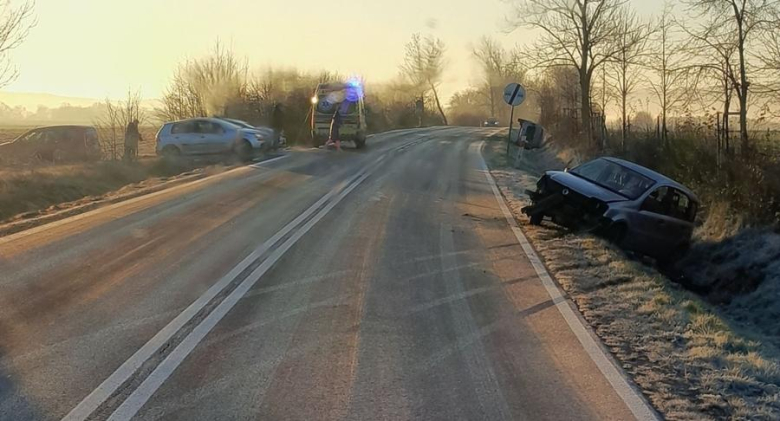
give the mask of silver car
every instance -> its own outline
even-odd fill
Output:
[[[540,224],[545,217],[550,217],[554,223],[573,229],[588,229],[602,233],[621,247],[657,258],[662,261],[669,261],[682,255],[689,245],[699,204],[697,197],[686,187],[665,176],[634,163],[619,159],[606,157],[590,161],[571,170],[557,171],[547,171],[537,184],[537,190],[528,192],[533,202],[531,206],[523,208],[523,212],[529,216],[532,224]]]
[[[226,120],[215,118],[197,118],[165,123],[156,136],[157,145],[156,150],[158,155],[169,157],[183,155],[221,154],[232,153],[237,155],[243,159],[248,159],[265,148],[270,139],[268,134],[260,130],[241,127]]]

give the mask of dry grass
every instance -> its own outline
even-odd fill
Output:
[[[183,160],[175,162],[154,159],[140,161],[136,163],[112,162],[101,162],[85,164],[39,166],[27,168],[0,169],[0,222],[16,219],[23,219],[33,217],[46,210],[56,210],[73,204],[72,202],[87,198],[98,200],[104,195],[130,185],[134,185],[140,188],[151,184],[163,182],[169,177],[180,175],[205,165],[201,162],[195,162]]]
[[[772,337],[735,320],[732,311],[710,305],[701,298],[673,284],[651,267],[628,257],[621,251],[605,241],[589,235],[574,235],[550,225],[539,227],[529,225],[519,212],[528,200],[523,190],[533,186],[539,174],[507,168],[501,144],[489,141],[485,153],[493,174],[527,235],[544,259],[549,269],[574,301],[585,318],[652,403],[667,419],[680,420],[741,419],[780,419],[780,352],[772,343]],[[550,158],[548,150],[528,153],[525,162],[543,162]],[[777,301],[780,293],[780,283],[775,282],[772,296],[765,299]],[[767,321],[774,325],[780,317]]]

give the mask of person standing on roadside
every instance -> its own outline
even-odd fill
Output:
[[[340,110],[340,106],[337,106],[332,118],[331,123],[329,137],[326,146],[335,146],[338,151],[342,150],[341,149],[340,144],[340,127],[342,123],[342,118]]]
[[[137,159],[138,151],[138,146],[141,139],[139,128],[139,121],[135,119],[129,123],[126,129],[124,143],[124,155],[123,157],[125,161],[134,161]]]
[[[280,103],[276,103],[273,109],[271,119],[271,127],[273,130],[273,148],[276,148],[280,146],[281,138],[283,130],[284,122],[284,112]]]

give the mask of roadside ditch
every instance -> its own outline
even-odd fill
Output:
[[[543,170],[563,168],[562,160],[550,150],[525,151],[516,170],[505,155],[505,142],[487,139],[483,152],[492,174],[520,225],[556,279],[600,338],[659,412],[669,420],[780,419],[780,308],[780,236],[772,230],[746,230],[720,238],[704,234],[711,218],[700,227],[699,239],[673,273],[701,293],[692,292],[660,272],[648,261],[628,255],[605,240],[590,234],[571,233],[546,221],[540,226],[532,226],[519,210],[530,201],[524,190],[534,187]]]

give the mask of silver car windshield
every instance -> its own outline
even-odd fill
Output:
[[[633,200],[639,197],[655,184],[653,180],[640,174],[637,172],[607,160],[601,159],[596,159],[575,168],[570,171],[573,174],[609,190]]]

